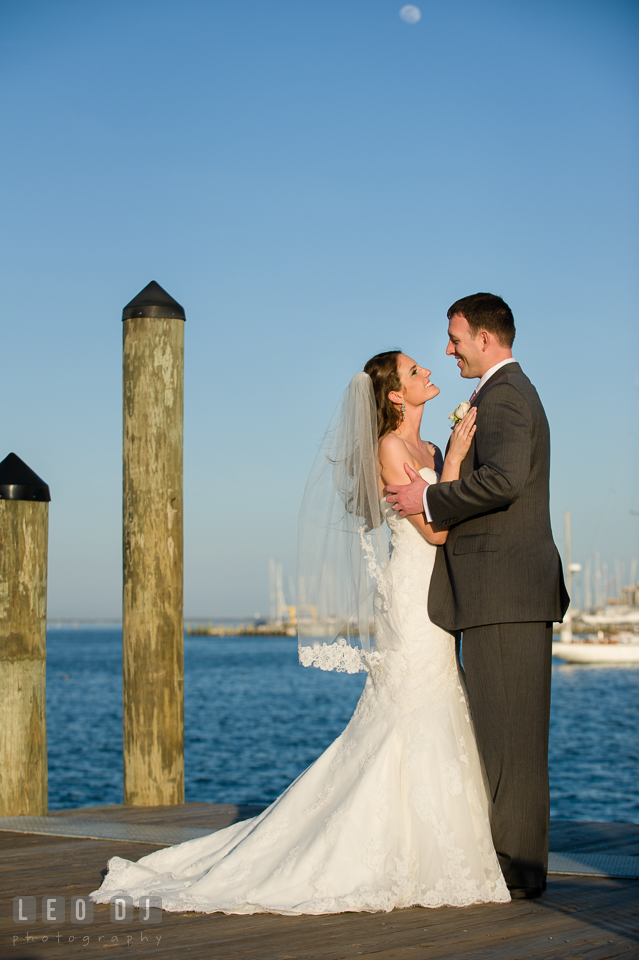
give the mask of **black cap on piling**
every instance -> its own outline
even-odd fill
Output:
[[[133,318],[173,318],[186,320],[184,308],[175,300],[155,281],[151,281],[144,289],[125,306],[122,317],[123,321]]]
[[[23,500],[47,502],[51,500],[49,486],[14,453],[10,453],[0,464],[0,499],[7,500]]]

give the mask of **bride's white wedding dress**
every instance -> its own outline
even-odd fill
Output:
[[[427,543],[408,520],[399,518],[384,501],[385,514],[392,533],[392,554],[376,598],[375,653],[369,658],[369,676],[356,710],[346,729],[310,767],[262,814],[204,837],[154,852],[135,863],[116,857],[109,861],[109,872],[93,899],[103,903],[118,895],[162,897],[164,910],[236,913],[322,914],[349,911],[384,911],[415,905],[434,907],[511,900],[492,845],[481,767],[455,653],[454,638],[430,622],[427,610],[428,589],[436,548]],[[317,652],[318,657],[339,657],[356,652],[333,643]],[[437,476],[427,467],[420,473],[432,483]]]

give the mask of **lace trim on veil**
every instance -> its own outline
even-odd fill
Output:
[[[302,645],[299,649],[299,660],[302,665],[308,667],[312,666],[327,671],[345,672],[351,674],[367,671],[368,667],[361,651],[348,644],[345,638],[338,638],[336,641],[315,646]]]

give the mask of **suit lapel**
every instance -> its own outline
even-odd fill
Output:
[[[517,362],[512,362],[501,368],[492,376],[489,379],[478,393],[472,402],[478,409],[482,399],[488,390],[506,380],[509,374],[517,372],[521,374],[521,368]],[[473,438],[468,452],[461,465],[460,472],[460,477],[466,476],[471,473],[475,468],[474,464],[475,454],[475,438]]]

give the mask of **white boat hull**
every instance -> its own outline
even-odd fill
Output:
[[[639,662],[639,643],[621,643],[609,644],[605,643],[553,642],[552,647],[553,656],[568,662],[578,663],[627,662],[625,663]]]

